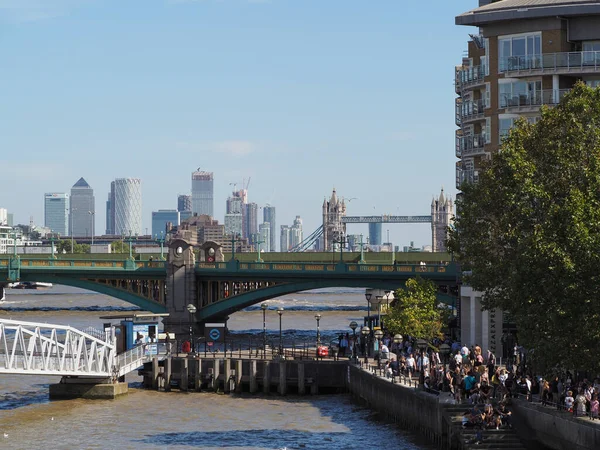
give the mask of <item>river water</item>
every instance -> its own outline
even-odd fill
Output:
[[[114,400],[86,400],[48,401],[48,385],[59,381],[58,377],[45,377],[0,375],[0,449],[7,449],[193,449],[361,449],[367,446],[390,449],[431,449],[419,437],[404,432],[393,425],[380,421],[374,413],[353,403],[348,395],[333,395],[308,397],[249,396],[230,396],[207,393],[159,392],[140,389],[140,378],[133,374],[126,379],[130,384],[130,394]],[[268,301],[267,325],[271,337],[279,337],[279,317],[275,311],[280,306],[285,308],[282,318],[282,329],[287,341],[314,340],[316,333],[315,311],[321,313],[320,328],[324,342],[350,330],[347,325],[354,319],[360,324],[367,310],[362,290],[322,290],[286,296]],[[0,304],[0,317],[73,326],[82,329],[92,326],[100,329],[104,321],[98,317],[136,309],[129,304],[103,295],[68,287],[57,286],[45,291],[21,291],[9,290],[6,301]],[[232,315],[228,323],[231,334],[245,337],[262,334],[262,311],[257,306]]]

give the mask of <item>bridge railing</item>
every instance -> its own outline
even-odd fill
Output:
[[[161,269],[166,267],[166,261],[139,261],[133,260],[79,259],[54,259],[50,258],[46,259],[28,258],[20,257],[20,264],[21,268],[25,268],[29,267],[36,268],[54,267],[61,268],[87,268],[110,269],[145,269],[154,268]],[[5,258],[0,259],[0,267],[8,267],[9,259]]]
[[[364,264],[352,263],[348,264],[330,263],[251,263],[241,262],[234,264],[230,262],[216,262],[212,263],[200,262],[196,264],[196,270],[201,271],[205,270],[208,271],[229,271],[233,270],[241,272],[265,272],[269,271],[302,272],[336,272],[365,273],[411,273],[415,274],[428,273],[447,273],[451,271],[447,264]]]

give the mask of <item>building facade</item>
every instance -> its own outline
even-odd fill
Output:
[[[477,182],[482,162],[495,154],[517,119],[522,118],[534,124],[539,119],[541,105],[551,107],[557,104],[576,82],[581,81],[591,86],[600,86],[600,1],[552,0],[503,0],[499,1],[479,0],[479,7],[456,17],[456,25],[478,27],[468,43],[468,54],[455,69],[456,113],[456,185],[458,189],[465,182]],[[500,337],[509,333],[504,342],[510,339],[509,324],[503,320],[500,311],[481,311],[481,293],[462,285],[460,304],[461,335],[464,345],[478,344],[501,353]]]
[[[159,210],[152,212],[152,220],[151,224],[152,236],[158,237],[162,237],[166,236],[168,232],[171,228],[180,226],[180,212],[175,210]]]
[[[45,193],[44,210],[44,220],[45,226],[51,229],[53,233],[59,234],[63,236],[67,236],[69,231],[69,213],[70,209],[69,196],[67,193]]]
[[[191,191],[192,211],[193,214],[214,216],[214,180],[213,173],[199,170],[192,173],[192,187]]]
[[[8,213],[7,209],[4,208],[0,208],[0,226],[2,225],[7,226],[8,224]]]
[[[110,209],[112,229],[108,234],[119,235],[142,235],[142,181],[138,178],[121,178],[111,182]]]
[[[95,232],[95,199],[93,190],[82,176],[71,188],[70,203],[70,212],[69,235],[73,236],[82,237],[92,236]]]
[[[378,246],[382,245],[382,223],[368,223],[369,239],[369,244],[371,245]]]
[[[271,252],[271,224],[268,222],[264,222],[259,225],[259,231],[260,247],[261,251],[267,252]]]
[[[252,244],[254,241],[254,239],[258,232],[258,205],[252,202],[251,203],[243,204],[243,237],[248,239]]]
[[[291,230],[291,227],[287,225],[281,225],[280,230],[280,251],[282,252],[286,252],[290,250],[292,248],[291,243],[291,238],[290,234]]]
[[[177,202],[177,210],[180,212],[188,211],[192,211],[192,200],[191,195],[178,195]]]
[[[263,209],[263,223],[269,223],[270,227],[269,238],[269,250],[265,251],[276,251],[276,210],[274,206],[267,205]]]

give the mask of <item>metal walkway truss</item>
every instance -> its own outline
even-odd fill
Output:
[[[104,340],[100,336],[100,332],[89,334],[69,326],[56,325],[0,319],[0,374],[53,375],[116,379],[140,366],[149,359],[147,348],[141,346],[119,355],[116,352],[116,341],[114,327],[104,333]]]

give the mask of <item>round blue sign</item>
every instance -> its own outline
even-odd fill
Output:
[[[209,332],[209,336],[213,341],[217,341],[220,337],[221,333],[218,329],[211,329]]]

